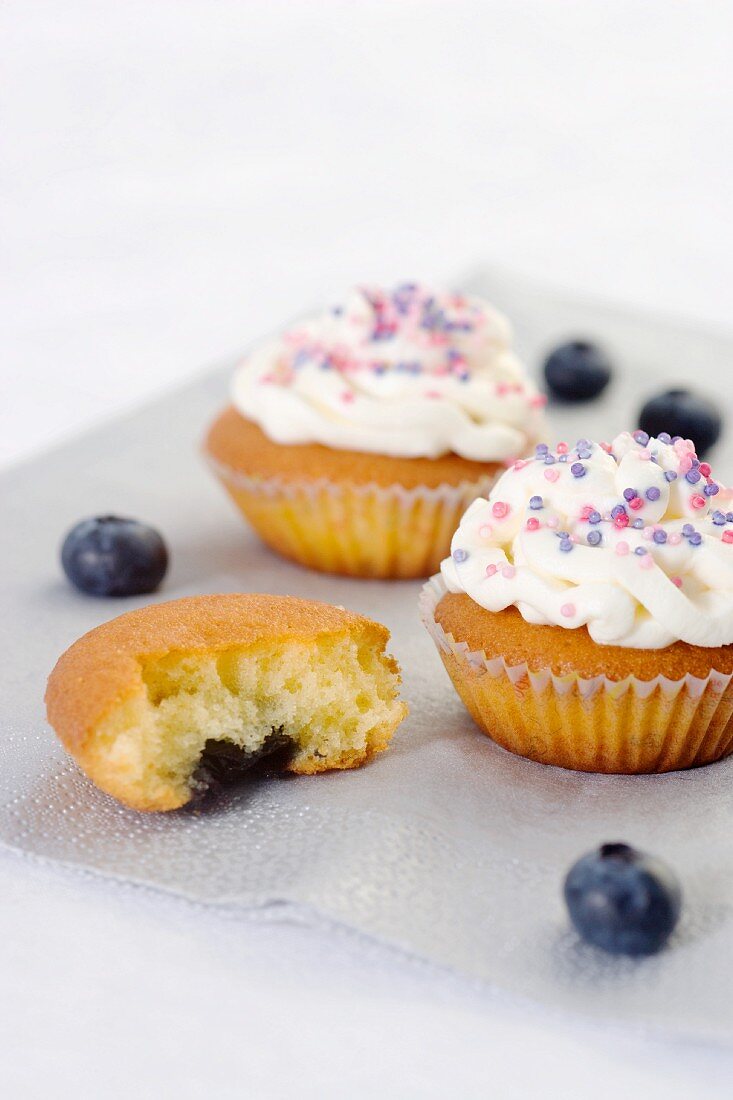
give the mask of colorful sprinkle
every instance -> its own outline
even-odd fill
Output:
[[[573,541],[569,537],[565,537],[560,539],[559,546],[560,551],[565,552],[570,552],[573,548]]]
[[[571,618],[575,616],[576,612],[576,608],[574,604],[570,603],[565,603],[560,607],[561,614],[565,617]]]
[[[677,576],[671,578],[673,584],[678,588],[682,588],[683,581],[681,577]]]
[[[526,525],[526,529],[530,531],[535,531],[539,529],[540,523],[538,519],[534,517],[532,517],[527,520]]]
[[[587,540],[588,544],[592,546],[596,546],[600,544],[602,540],[602,535],[600,531],[596,530],[591,530],[587,536]]]
[[[579,478],[585,476],[587,470],[585,466],[580,462],[576,462],[571,465],[570,469],[571,473],[574,477]]]
[[[630,548],[628,542],[622,540],[617,543],[615,549],[616,554],[620,556],[625,556],[629,554]]]
[[[712,482],[704,487],[703,491],[704,495],[709,496],[714,496],[718,494],[719,490],[719,487],[716,483]]]
[[[501,519],[505,518],[510,511],[510,507],[506,502],[497,501],[492,504],[492,513],[496,518]]]
[[[682,537],[679,533],[675,532],[668,535],[668,545],[678,545],[682,542]]]
[[[551,482],[556,482],[560,475],[560,471],[556,469],[551,467],[547,467],[544,471],[544,475],[547,480]]]
[[[654,558],[650,555],[643,558],[642,557],[639,564],[642,568],[649,569],[654,566]]]
[[[462,548],[458,548],[454,550],[452,555],[454,560],[458,563],[466,561],[469,556],[469,552]]]
[[[487,539],[492,535],[493,531],[493,527],[487,523],[483,523],[479,528],[478,532],[480,537]]]
[[[654,531],[653,537],[653,541],[658,544],[662,544],[666,543],[668,537],[666,531],[659,529]]]
[[[629,501],[629,508],[635,511],[637,511],[644,506],[644,502],[641,497],[635,497],[633,500]]]
[[[597,524],[601,522],[601,514],[597,511],[591,511],[588,517],[588,522],[592,524]]]
[[[733,542],[733,531],[729,530],[725,530],[722,535],[722,541],[729,544]]]
[[[646,490],[646,498],[651,501],[659,501],[661,494],[659,487],[653,486]]]
[[[623,490],[623,495],[624,499],[629,502],[639,495],[636,489],[630,487]]]
[[[501,575],[507,579],[511,579],[515,577],[516,571],[515,567],[512,565],[504,565],[501,570]]]
[[[487,578],[491,578],[498,572],[496,564],[488,564],[485,571]]]
[[[709,477],[712,471],[711,467],[708,463],[704,462],[699,464],[699,469],[701,474],[706,477]]]
[[[557,453],[560,455],[567,455],[569,449],[568,444],[564,442],[557,443]]]
[[[636,442],[640,444],[644,447],[649,443],[649,435],[642,430],[638,430],[633,433],[633,437]]]
[[[698,470],[694,468],[690,468],[685,475],[686,480],[691,484],[695,484],[701,480],[702,475]]]
[[[689,545],[699,546],[702,541],[702,534],[696,532],[689,537]]]
[[[677,473],[669,470],[664,472],[664,477],[668,482],[672,482],[677,479]]]
[[[690,499],[691,506],[697,510],[704,508],[706,505],[706,501],[704,497],[697,494],[694,494]]]
[[[648,553],[647,549],[639,546],[635,548],[634,553],[638,556],[643,556]]]

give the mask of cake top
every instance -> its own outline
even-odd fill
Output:
[[[543,398],[525,375],[524,369],[510,348],[511,334],[507,320],[491,306],[475,297],[430,291],[416,284],[404,284],[392,290],[370,287],[355,289],[343,302],[258,347],[239,367],[233,383],[233,402],[242,415],[256,422],[273,441],[284,444],[319,443],[333,448],[385,454],[397,457],[435,457],[452,452],[480,462],[501,462],[525,452],[541,431]]]
[[[452,541],[452,555],[442,563],[442,574],[450,591],[461,592],[494,613],[514,604],[527,622],[574,628],[585,626],[598,644],[657,649],[679,640],[698,646],[716,647],[733,643],[733,492],[714,480],[709,464],[698,461],[692,441],[660,433],[657,439],[639,431],[622,433],[610,444],[580,439],[574,446],[537,444],[534,457],[517,461],[496,483],[488,499],[479,499],[468,508]]]

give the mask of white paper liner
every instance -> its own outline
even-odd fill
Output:
[[[448,590],[442,577],[440,573],[430,578],[422,588],[419,600],[421,618],[438,649],[468,662],[475,669],[484,669],[493,677],[506,676],[513,684],[527,678],[534,690],[541,692],[551,682],[556,693],[563,696],[576,689],[581,697],[588,699],[603,691],[617,699],[631,691],[637,697],[642,699],[650,697],[658,686],[670,700],[686,689],[690,698],[700,698],[709,686],[712,691],[722,694],[728,686],[733,675],[712,670],[707,677],[701,678],[689,674],[676,681],[661,675],[643,681],[631,675],[620,681],[614,681],[604,675],[588,678],[572,675],[557,676],[550,667],[539,671],[531,671],[525,662],[515,665],[508,665],[503,657],[487,657],[484,651],[471,651],[466,642],[459,642],[435,620],[436,607]]]

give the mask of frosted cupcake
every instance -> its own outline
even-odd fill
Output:
[[[452,540],[452,554],[422,593],[422,613],[456,689],[479,726],[496,742],[513,752],[544,763],[588,771],[632,773],[667,771],[712,762],[733,752],[733,513],[732,492],[713,479],[709,464],[699,462],[689,439],[622,433],[609,445],[580,440],[573,449],[561,442],[554,451],[540,443],[533,458],[519,461],[498,480],[488,499],[475,500],[464,516]]]
[[[389,291],[371,288],[354,290],[345,302],[261,345],[237,369],[232,388],[232,404],[213,423],[204,446],[215,471],[239,508],[265,542],[285,556],[318,570],[368,577],[409,577],[430,575],[449,550],[451,536],[466,505],[489,488],[508,461],[525,452],[540,434],[543,401],[511,349],[509,325],[500,313],[477,298],[431,292],[410,283]]]

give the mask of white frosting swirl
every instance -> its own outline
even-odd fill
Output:
[[[541,431],[543,399],[510,349],[510,328],[504,317],[483,301],[471,297],[432,293],[409,283],[390,292],[369,288],[354,291],[344,303],[257,348],[240,366],[233,382],[233,403],[244,416],[256,422],[273,441],[285,444],[319,443],[333,448],[385,454],[397,457],[437,457],[451,452],[476,461],[504,461],[525,452]]]
[[[450,591],[467,593],[476,602],[494,613],[514,604],[527,622],[575,628],[585,625],[596,643],[657,650],[679,640],[698,646],[715,647],[733,643],[733,510],[733,492],[713,481],[709,465],[698,461],[691,441],[636,432],[620,434],[611,445],[580,440],[573,450],[563,443],[553,452],[540,443],[535,457],[517,462],[496,483],[488,500],[478,499],[468,508],[452,541],[452,556],[442,563],[442,574]]]

